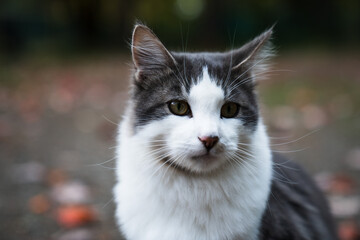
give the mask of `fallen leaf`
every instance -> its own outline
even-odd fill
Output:
[[[62,226],[69,228],[77,227],[83,225],[87,223],[94,222],[97,218],[97,214],[95,210],[90,206],[82,205],[72,205],[70,206],[63,206],[58,208],[56,219],[57,217],[57,222]]]

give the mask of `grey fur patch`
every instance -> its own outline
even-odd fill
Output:
[[[254,90],[254,75],[259,69],[263,67],[263,63],[269,54],[264,52],[267,48],[268,41],[271,35],[271,30],[267,31],[239,49],[228,52],[220,53],[211,53],[207,52],[195,53],[169,52],[155,35],[145,26],[136,25],[133,36],[133,57],[136,73],[134,76],[132,98],[134,105],[134,128],[148,124],[149,122],[161,119],[171,114],[168,109],[167,103],[172,100],[177,99],[187,101],[183,89],[188,93],[190,89],[202,75],[203,68],[207,67],[210,76],[216,83],[220,87],[224,90],[226,98],[225,101],[231,101],[237,103],[242,107],[237,117],[243,121],[245,125],[254,131],[259,117],[257,99]]]

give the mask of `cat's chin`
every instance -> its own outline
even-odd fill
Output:
[[[190,157],[190,159],[189,160],[191,164],[190,169],[194,172],[199,173],[203,173],[212,172],[219,168],[224,162],[223,160],[219,155],[206,153],[206,154],[197,155]]]
[[[187,162],[187,163],[181,162],[183,163],[178,163],[177,161],[173,161],[169,158],[165,158],[162,162],[168,166],[178,171],[193,174],[205,174],[207,173],[216,171],[224,162],[220,157],[213,154],[209,154],[207,153],[205,154],[188,157]]]

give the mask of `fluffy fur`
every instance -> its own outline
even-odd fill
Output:
[[[287,218],[286,211],[279,206],[280,212],[271,213],[270,203],[277,202],[271,197],[270,190],[279,195],[284,194],[282,185],[277,183],[275,179],[280,179],[273,166],[273,160],[265,128],[259,115],[254,87],[255,78],[264,66],[271,30],[264,33],[239,49],[225,53],[181,53],[169,52],[155,35],[146,26],[138,25],[134,30],[132,50],[135,69],[131,98],[119,130],[117,154],[118,158],[116,171],[118,182],[114,189],[115,198],[117,205],[116,216],[120,228],[127,240],[246,240],[269,239],[326,239],[319,236],[330,236],[328,228],[332,223],[320,225],[324,228],[313,234],[305,224],[298,233],[296,226],[292,229],[300,238],[289,235],[286,226],[272,226],[274,219],[282,225]],[[191,109],[188,115],[178,116],[170,112],[167,104],[174,100],[186,101]],[[235,102],[240,108],[239,113],[230,118],[225,118],[219,113],[226,102]],[[199,138],[206,136],[215,136],[220,139],[211,150],[205,148]],[[289,212],[297,224],[298,216],[318,207],[316,201],[304,204],[304,212],[297,213]],[[292,208],[292,196],[299,196],[290,192],[283,197],[284,205]],[[306,201],[316,188],[303,194],[303,189],[299,187],[300,199]],[[309,219],[320,214],[310,215]]]
[[[271,172],[271,160],[268,142],[263,125],[260,122],[256,131],[249,141],[252,146],[248,151],[255,155],[242,164],[230,162],[220,170],[207,174],[190,174],[179,169],[175,169],[157,160],[150,145],[160,136],[168,135],[168,129],[163,127],[176,125],[176,119],[171,118],[149,124],[136,135],[131,134],[131,123],[129,118],[125,118],[121,126],[119,138],[120,147],[118,152],[120,161],[117,168],[120,183],[115,187],[116,199],[118,203],[117,216],[119,223],[128,239],[154,240],[164,239],[185,240],[234,239],[239,236],[243,239],[256,239],[261,216],[265,208],[270,186]],[[218,88],[208,80],[203,80],[192,90],[212,94],[211,86],[216,93]],[[199,131],[212,131],[213,123],[209,120],[199,118],[199,124],[194,124],[194,129],[199,127]],[[199,102],[199,111],[201,111],[201,103],[207,100],[212,95],[203,96],[201,94],[192,99]],[[176,139],[183,135],[180,128],[178,133],[172,133],[178,137],[170,136],[170,143],[176,144]],[[230,139],[233,132],[224,124],[224,133],[228,132]]]

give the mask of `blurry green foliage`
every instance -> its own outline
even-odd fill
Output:
[[[275,0],[224,0],[220,1],[200,0],[50,0],[1,0],[0,5],[0,47],[1,55],[14,55],[29,51],[47,51],[68,52],[99,49],[123,49],[127,47],[126,42],[130,39],[132,26],[138,20],[151,26],[154,30],[167,45],[190,49],[222,49],[232,47],[235,34],[235,46],[252,37],[277,22],[276,33],[282,37],[276,38],[284,46],[307,46],[324,44],[331,46],[357,46],[360,41],[360,4],[359,0],[297,1]]]

